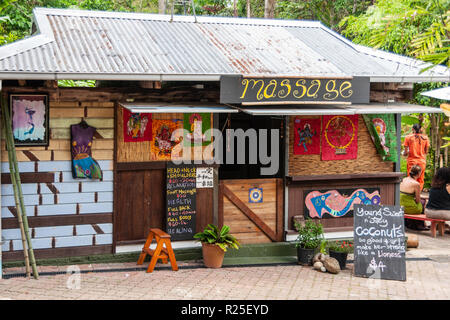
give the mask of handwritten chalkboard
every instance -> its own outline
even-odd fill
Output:
[[[170,162],[167,165],[167,176],[166,193],[167,197],[166,226],[166,232],[170,235],[172,240],[192,240],[195,233],[196,217],[196,168],[192,165],[175,165]]]
[[[404,212],[402,206],[390,206],[370,205],[354,204],[354,272],[356,276],[366,277],[376,279],[399,280],[406,281],[405,244],[404,217]]]

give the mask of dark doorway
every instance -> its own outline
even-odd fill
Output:
[[[219,179],[248,179],[271,178],[283,178],[284,168],[284,150],[285,146],[284,117],[280,116],[254,116],[242,113],[235,114],[220,114],[219,119],[219,128],[223,130],[223,164],[221,164],[219,172]],[[249,129],[255,129],[257,138],[256,146],[252,145],[253,150],[257,150],[257,163],[250,163],[250,143],[256,143],[247,138],[245,140],[245,164],[237,163],[238,152],[234,152],[234,163],[232,164],[227,161],[227,153],[230,154],[233,144],[231,140],[233,140],[235,148],[239,142],[237,138],[231,134],[227,134],[227,129],[232,129],[234,130],[241,129],[245,132]],[[275,174],[265,175],[261,174],[261,168],[267,168],[272,165],[261,163],[259,142],[261,138],[260,129],[267,129],[267,135],[264,140],[267,144],[267,155],[272,159],[277,158],[278,162],[278,169]],[[278,149],[271,146],[271,130],[277,129],[279,134]],[[273,151],[278,154],[272,155]]]

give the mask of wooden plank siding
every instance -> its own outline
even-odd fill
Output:
[[[57,96],[53,89],[45,88],[55,94],[50,93],[49,110],[49,145],[45,147],[16,147],[26,210],[36,259],[112,252],[112,244],[113,226],[112,222],[113,210],[114,102],[74,101],[63,101],[66,89],[60,88]],[[23,259],[20,231],[15,214],[15,204],[13,191],[9,175],[8,155],[5,146],[5,141],[1,139],[2,181],[2,204],[1,208],[3,243],[2,249],[4,261]],[[79,123],[83,119],[97,130],[92,147],[92,157],[98,161],[103,173],[103,180],[73,179],[71,162],[70,125]],[[34,90],[18,88],[4,88],[4,92],[32,92]],[[81,94],[77,99],[84,99]]]
[[[283,203],[282,201],[283,189],[282,179],[253,179],[251,180],[221,180],[219,190],[219,226],[228,225],[232,234],[243,244],[252,243],[262,243],[276,241],[282,241],[283,237]],[[249,188],[263,188],[263,201],[259,203],[249,203]]]
[[[395,185],[399,180],[395,173],[395,163],[382,161],[376,150],[362,116],[358,116],[358,145],[357,158],[352,160],[322,161],[321,154],[315,155],[294,155],[293,150],[295,136],[294,123],[295,117],[289,117],[289,160],[287,189],[288,195],[288,229],[294,231],[293,216],[304,216],[304,190],[319,189],[331,190],[342,188],[380,188],[380,194],[383,204],[393,205],[395,201]],[[331,219],[320,219],[326,231],[350,230],[353,225],[353,218],[340,217]],[[298,118],[322,118],[319,116],[298,116]],[[324,123],[321,125],[323,131]]]

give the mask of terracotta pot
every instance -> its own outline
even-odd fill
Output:
[[[220,247],[214,244],[202,243],[202,247],[203,261],[206,267],[211,268],[221,268],[222,266],[223,261],[225,253]]]

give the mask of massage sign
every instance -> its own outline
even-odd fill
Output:
[[[406,271],[405,254],[406,250],[404,224],[404,212],[402,206],[390,206],[370,205],[354,204],[354,271],[356,276],[366,277],[373,279],[381,279],[406,281]]]
[[[166,192],[167,198],[167,206],[166,219],[167,233],[171,236],[172,240],[188,240],[192,239],[195,232],[196,218],[196,196],[197,192],[196,187],[196,168],[192,165],[176,165],[171,162],[167,162],[167,188]]]

